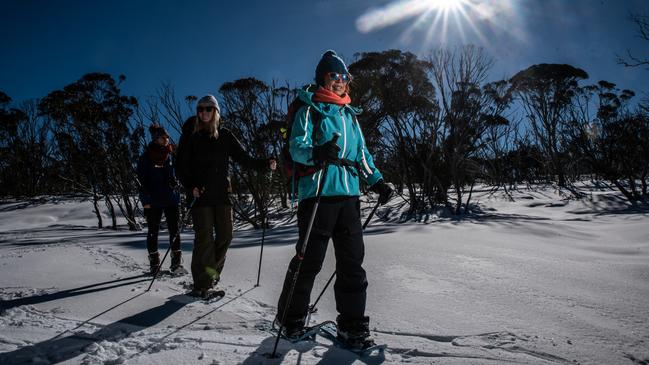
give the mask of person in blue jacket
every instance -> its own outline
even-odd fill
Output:
[[[318,87],[315,92],[300,90],[298,96],[304,104],[296,113],[288,143],[291,156],[295,162],[313,166],[328,166],[327,175],[321,167],[311,175],[301,177],[298,183],[298,217],[299,239],[296,249],[299,254],[317,195],[321,193],[321,198],[296,282],[291,302],[287,303],[295,271],[300,260],[297,255],[291,260],[280,297],[276,319],[282,325],[284,337],[298,338],[303,332],[314,280],[321,268],[327,250],[328,240],[332,239],[335,251],[337,276],[334,288],[337,312],[338,338],[352,347],[363,348],[373,344],[369,331],[369,317],[365,315],[367,279],[362,265],[364,257],[364,246],[360,213],[360,179],[364,180],[372,191],[379,193],[379,202],[385,205],[392,193],[392,188],[385,183],[368,150],[357,117],[360,111],[350,105],[349,86],[351,76],[343,60],[333,51],[326,51],[316,67],[315,78]],[[319,182],[325,176],[322,192],[319,191]],[[338,141],[333,141],[334,133],[339,135]]]
[[[153,141],[148,145],[138,161],[137,172],[140,183],[139,196],[144,209],[144,213],[147,223],[147,248],[149,256],[150,270],[153,275],[160,264],[160,255],[158,251],[158,236],[163,212],[164,213],[171,243],[171,262],[170,271],[175,274],[186,274],[187,270],[182,267],[182,255],[180,238],[178,234],[179,224],[179,209],[180,197],[172,159],[173,145],[169,143],[169,135],[164,128],[156,124],[152,124],[149,129]]]

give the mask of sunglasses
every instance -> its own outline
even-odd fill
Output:
[[[202,107],[204,106],[199,106],[198,105],[197,110],[199,113],[204,111],[209,113],[210,112],[211,112],[216,108],[212,106],[208,106]]]
[[[347,73],[339,74],[341,73],[332,72],[330,72],[327,74],[332,81],[336,81],[340,80],[343,82],[347,82],[351,81],[351,75]]]

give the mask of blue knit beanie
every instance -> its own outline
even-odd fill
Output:
[[[315,80],[318,85],[324,85],[324,77],[325,73],[330,72],[334,72],[342,74],[348,74],[349,72],[343,60],[332,50],[328,50],[323,54],[321,59],[318,64],[315,71]]]

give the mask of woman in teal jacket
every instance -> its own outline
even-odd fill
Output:
[[[290,338],[299,337],[303,332],[313,283],[325,257],[328,241],[332,238],[335,250],[337,275],[334,287],[337,310],[338,337],[352,347],[359,348],[371,346],[373,342],[369,335],[369,318],[365,314],[367,279],[362,264],[364,256],[364,247],[360,217],[360,181],[361,177],[376,192],[380,194],[379,200],[383,205],[389,198],[393,190],[384,182],[366,146],[361,129],[356,117],[359,111],[351,106],[351,99],[348,93],[351,77],[344,62],[332,51],[327,51],[317,65],[315,77],[318,88],[315,92],[301,90],[298,96],[305,105],[298,110],[289,136],[289,149],[293,160],[298,163],[318,167],[313,174],[300,177],[298,185],[298,214],[299,239],[296,249],[299,254],[319,188],[321,179],[326,176],[322,186],[321,198],[303,258],[295,257],[291,260],[278,305],[277,321],[281,322],[284,335]],[[295,271],[302,260],[291,302],[287,303]],[[328,166],[327,174],[323,172],[322,166]],[[334,135],[339,135],[337,142],[332,140]]]

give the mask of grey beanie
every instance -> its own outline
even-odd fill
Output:
[[[199,100],[197,105],[206,106],[211,106],[215,107],[218,113],[220,114],[220,108],[217,100],[213,95],[209,94],[208,94],[204,96]]]

